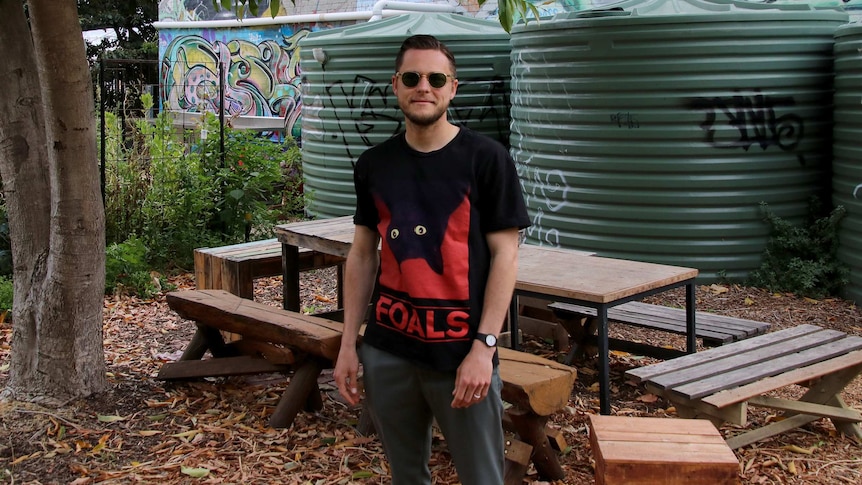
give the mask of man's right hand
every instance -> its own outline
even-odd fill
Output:
[[[355,348],[341,348],[336,363],[334,371],[334,378],[340,394],[346,401],[352,405],[358,404],[360,400],[360,395],[357,377],[359,365],[359,361],[357,352]]]

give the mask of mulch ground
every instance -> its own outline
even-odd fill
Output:
[[[322,412],[299,414],[292,429],[269,429],[268,419],[290,377],[278,374],[167,383],[154,379],[163,363],[178,359],[195,326],[171,313],[162,296],[150,301],[115,295],[105,299],[105,353],[111,385],[106,391],[55,410],[21,402],[0,402],[0,482],[19,484],[224,483],[306,485],[387,483],[387,466],[377,439],[356,434],[358,410],[343,403],[332,384],[331,374],[325,371],[319,383],[325,399]],[[735,451],[740,463],[739,475],[743,484],[817,484],[862,483],[862,449],[854,440],[838,435],[829,421],[821,420],[802,428]],[[698,309],[771,323],[773,331],[808,322],[862,336],[862,309],[841,299],[813,300],[746,287],[711,285],[697,287]],[[566,479],[556,484],[593,484],[592,456],[587,439],[587,414],[598,413],[598,386],[594,359],[577,360],[578,379],[568,407],[550,420],[564,432],[568,446],[560,453]],[[670,404],[625,380],[624,372],[656,361],[649,358],[615,352],[611,359],[613,413],[618,415],[676,417]],[[306,311],[321,311],[334,307],[333,272],[321,271],[303,274],[303,304]],[[435,436],[431,466],[436,484],[447,485],[458,483],[442,437]],[[613,324],[615,336],[683,348],[683,338]],[[256,300],[281,306],[281,283],[277,277],[256,282]],[[7,382],[11,324],[0,325],[0,388]],[[526,336],[524,350],[561,360],[565,351],[555,351],[551,342]],[[842,394],[848,405],[862,411],[862,379],[858,378]],[[753,407],[749,412],[750,428],[781,418]],[[649,300],[653,303],[681,306],[684,299],[681,289]],[[170,279],[180,290],[193,288],[190,274]],[[532,470],[524,483],[542,484]],[[742,431],[727,425],[720,430],[727,435]]]

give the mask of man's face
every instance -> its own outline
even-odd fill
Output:
[[[399,70],[401,77],[397,74],[392,77],[393,90],[397,97],[399,105],[408,120],[418,126],[429,126],[442,119],[457,90],[457,81],[454,77],[447,77],[445,85],[438,88],[432,87],[428,76],[433,73],[441,73],[452,76],[453,72],[452,66],[446,56],[437,50],[411,49],[404,53],[402,65]],[[413,72],[421,74],[418,84],[412,87],[405,86],[404,73]]]

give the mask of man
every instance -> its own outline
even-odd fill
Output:
[[[345,279],[345,327],[334,375],[341,395],[351,404],[359,403],[357,335],[366,314],[377,277],[379,291],[373,303],[360,351],[367,405],[389,461],[393,485],[431,485],[429,461],[432,419],[437,418],[463,485],[501,485],[503,481],[502,384],[497,369],[496,337],[500,333],[513,291],[517,268],[518,230],[530,225],[513,161],[502,144],[448,122],[446,111],[458,88],[454,56],[448,48],[433,36],[417,35],[404,40],[396,60],[392,86],[405,119],[406,131],[362,154],[356,164],[354,175],[357,197],[355,237],[347,259]]]

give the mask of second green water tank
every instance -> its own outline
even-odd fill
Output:
[[[843,206],[847,212],[839,227],[839,258],[850,270],[850,282],[845,288],[845,297],[862,306],[862,24],[854,23],[839,28],[835,35],[835,93],[833,167],[833,204]]]
[[[512,146],[533,222],[527,237],[533,243],[594,251],[599,255],[699,268],[703,282],[725,277],[740,279],[758,267],[769,229],[761,218],[760,203],[766,203],[777,215],[797,222],[805,216],[811,195],[828,195],[831,134],[833,33],[849,16],[837,10],[816,10],[804,4],[783,5],[687,0],[623,1],[610,9],[565,13],[549,19],[517,26],[512,33]]]

